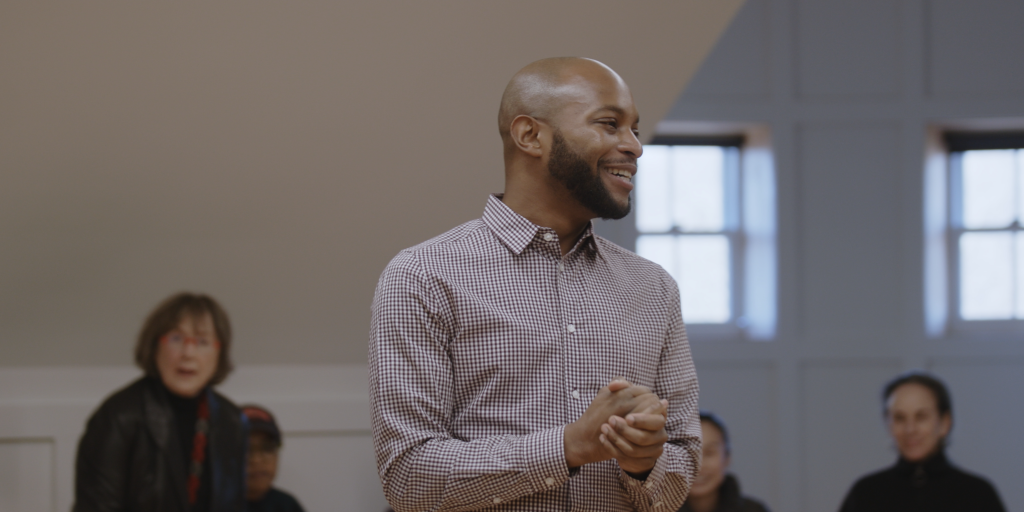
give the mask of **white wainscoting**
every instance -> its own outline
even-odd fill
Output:
[[[285,435],[277,486],[293,493],[309,512],[329,511],[380,512],[387,507],[377,475],[371,439],[366,367],[362,365],[241,365],[219,389],[238,404],[259,403],[274,412]],[[0,512],[48,512],[69,510],[73,500],[74,462],[78,441],[89,415],[105,397],[138,377],[138,369],[126,367],[80,367],[0,368]]]

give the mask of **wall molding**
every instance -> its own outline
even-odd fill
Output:
[[[54,511],[70,509],[73,498],[74,462],[78,443],[88,417],[105,398],[141,375],[139,369],[129,366],[98,367],[36,367],[0,368],[0,446],[30,442],[46,442],[52,445],[52,495],[49,499]],[[339,436],[369,438],[371,434],[367,367],[363,365],[240,365],[218,390],[239,404],[252,402],[262,404],[275,413],[286,438],[329,439]],[[362,472],[375,472],[375,468],[355,468]],[[305,501],[318,501],[316,496],[309,496]],[[16,467],[11,478],[17,478],[18,472]]]

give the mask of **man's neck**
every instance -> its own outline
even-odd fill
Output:
[[[566,197],[561,197],[542,191],[529,191],[518,189],[506,182],[506,190],[502,198],[503,202],[514,211],[536,225],[553,229],[558,236],[562,255],[567,254],[574,246],[589,224],[591,217],[582,207],[573,208],[577,201],[566,193]]]

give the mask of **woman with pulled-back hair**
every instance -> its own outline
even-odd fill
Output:
[[[847,495],[841,507],[841,512],[1004,512],[1004,507],[995,489],[987,480],[960,470],[949,462],[945,454],[945,446],[952,427],[952,409],[950,395],[945,385],[934,376],[921,372],[912,372],[898,377],[887,384],[883,392],[883,412],[890,435],[899,453],[899,458],[894,466],[866,476],[857,481]]]
[[[693,483],[686,501],[677,512],[769,512],[761,502],[741,494],[739,482],[735,476],[728,472],[731,456],[729,436],[724,421],[715,414],[702,410],[699,414],[702,431],[702,463],[701,468]]]
[[[224,309],[211,296],[182,293],[169,297],[150,313],[139,334],[135,349],[135,360],[145,375],[107,398],[90,418],[80,442],[76,462],[74,512],[110,511],[127,512],[242,512],[244,505],[246,431],[240,409],[211,388],[225,379],[232,369],[230,357],[231,327]]]

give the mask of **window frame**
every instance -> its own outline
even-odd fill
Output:
[[[1001,232],[1024,233],[1024,229],[1019,220],[1008,228],[988,229],[965,229],[962,222],[963,203],[963,156],[966,151],[981,150],[1000,150],[1007,149],[1024,151],[1024,131],[946,131],[941,135],[944,143],[946,166],[946,211],[945,220],[947,265],[946,272],[949,293],[947,301],[948,326],[951,331],[975,336],[988,334],[999,335],[1024,332],[1024,319],[994,319],[972,320],[964,319],[960,313],[960,239],[963,234],[974,232]]]
[[[745,238],[743,207],[744,200],[743,171],[743,151],[746,140],[745,135],[656,135],[644,146],[717,146],[725,149],[723,157],[724,229],[720,231],[684,231],[673,225],[668,232],[643,232],[634,224],[635,234],[634,243],[645,235],[678,237],[716,235],[725,235],[729,245],[729,296],[730,316],[729,321],[718,323],[688,323],[684,313],[683,319],[691,334],[697,333],[701,338],[719,339],[741,337],[746,326],[744,286],[745,280]]]

